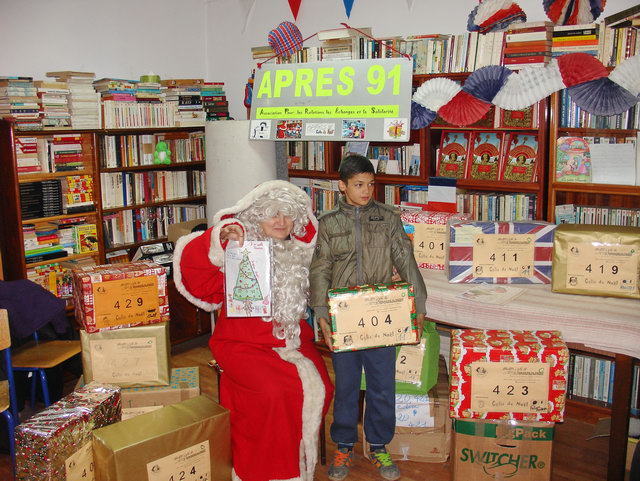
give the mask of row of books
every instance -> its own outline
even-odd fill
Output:
[[[129,172],[101,173],[102,197],[102,209],[114,208],[193,197],[206,195],[206,173],[202,171],[151,171],[149,172]]]
[[[362,155],[368,158],[371,162],[377,174],[418,176],[420,173],[420,144],[416,144],[404,145],[396,147],[390,146],[380,146],[376,145],[370,146],[368,142],[349,142],[341,148],[341,159],[349,152]]]
[[[428,200],[428,186],[396,185],[384,185],[384,203],[391,205],[401,205],[402,203],[421,204],[427,204]]]
[[[67,299],[71,299],[73,295],[73,281],[72,270],[87,266],[97,265],[93,257],[83,257],[78,259],[67,260],[60,262],[55,262],[37,266],[27,269],[26,275],[29,280],[38,284],[59,298]]]
[[[108,249],[134,243],[143,242],[166,237],[168,233],[168,226],[175,223],[203,218],[206,216],[206,206],[199,204],[175,204],[173,205],[124,210],[103,216],[103,229],[105,248]]]
[[[291,178],[290,181],[305,191],[310,196],[312,203],[312,209],[317,215],[323,212],[330,210],[337,205],[340,194],[337,180],[325,180],[305,178]]]
[[[67,219],[63,221],[32,224],[28,223],[23,225],[23,234],[26,263],[42,262],[46,260],[66,257],[75,254],[98,252],[98,243],[97,228],[94,223],[88,223],[84,217],[75,219]]]
[[[636,208],[595,207],[569,204],[564,204],[555,206],[555,220],[556,224],[567,223],[627,226],[640,227],[640,209]]]
[[[576,105],[572,100],[567,89],[563,89],[560,93],[561,99],[560,118],[559,127],[574,128],[613,129],[636,129],[640,128],[640,109],[635,105],[628,110],[620,114],[608,116],[593,115],[585,111]]]
[[[101,164],[101,168],[111,168],[130,167],[154,164],[154,155],[158,142],[164,141],[171,153],[170,158],[171,163],[199,162],[205,160],[205,139],[203,131],[184,134],[173,134],[109,135],[101,136],[99,144]]]
[[[436,153],[437,164],[436,169],[438,176],[461,179],[496,180],[503,180],[515,182],[534,182],[537,177],[538,139],[536,133],[520,133],[457,131],[443,131],[439,148]]]
[[[19,184],[22,218],[26,220],[46,217],[50,217],[90,211],[94,210],[93,187],[93,181],[92,176],[67,176],[66,178],[24,183]]]
[[[85,157],[83,151],[83,139],[81,134],[57,134],[50,137],[16,137],[15,148],[18,175],[70,171],[76,171],[85,169]]]
[[[100,94],[96,92],[93,86],[95,74],[90,72],[59,71],[61,72],[48,72],[47,77],[56,79],[58,83],[65,84],[69,91],[68,100],[68,104],[71,121],[71,127],[75,129],[100,129],[102,124],[101,111]]]
[[[556,144],[555,181],[560,182],[572,182],[623,185],[637,185],[640,180],[640,153],[637,147],[639,137],[635,135],[626,137],[565,136],[559,137]]]
[[[537,212],[536,203],[537,198],[536,194],[508,193],[461,192],[456,195],[457,211],[469,214],[473,220],[484,221],[526,221],[535,220]]]
[[[567,394],[569,398],[583,401],[587,401],[599,405],[606,406],[611,404],[613,397],[613,385],[615,370],[615,362],[610,359],[602,358],[582,353],[572,352],[569,359],[567,387]]]
[[[312,170],[323,171],[326,169],[325,150],[325,146],[324,142],[310,141],[306,142],[302,141],[291,141],[286,143],[288,163],[288,168],[298,170]]]

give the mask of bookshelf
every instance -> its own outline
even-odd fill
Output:
[[[569,204],[593,209],[576,209],[577,223],[632,225],[620,218],[619,213],[629,218],[634,209],[640,209],[640,188],[636,185],[628,185],[582,182],[560,182],[556,180],[556,173],[559,160],[556,147],[559,138],[568,137],[587,138],[601,138],[617,143],[632,142],[637,148],[638,130],[636,106],[626,113],[606,121],[578,114],[575,120],[568,117],[573,109],[568,104],[568,97],[560,91],[550,96],[549,166],[547,219],[551,221],[556,220],[556,206]],[[595,124],[602,127],[595,129]],[[621,128],[610,128],[617,125]]]

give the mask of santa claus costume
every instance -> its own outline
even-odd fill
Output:
[[[208,311],[221,309],[209,345],[222,371],[219,385],[221,404],[230,410],[234,479],[244,481],[312,481],[317,457],[317,447],[320,423],[328,408],[333,392],[325,365],[313,342],[313,331],[305,320],[308,289],[308,269],[317,235],[317,221],[312,212],[310,200],[306,193],[291,183],[277,180],[262,183],[231,208],[221,210],[214,216],[213,227],[206,231],[191,234],[178,239],[174,255],[174,280],[179,291],[194,304]],[[290,239],[272,241],[272,317],[227,317],[224,301],[224,244],[220,239],[221,229],[230,224],[237,224],[243,229],[245,240],[266,240],[259,222],[280,214],[293,218],[294,224]]]

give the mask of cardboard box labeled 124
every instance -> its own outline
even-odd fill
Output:
[[[330,289],[328,293],[332,332],[333,351],[338,352],[364,349],[376,347],[417,343],[415,296],[412,284],[403,282],[384,284],[371,284],[347,288]]]

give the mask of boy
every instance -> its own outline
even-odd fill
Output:
[[[340,175],[339,186],[344,195],[339,201],[338,206],[320,218],[318,239],[310,269],[310,303],[320,324],[326,344],[332,346],[327,302],[329,289],[373,283],[391,283],[394,266],[402,279],[414,285],[418,327],[420,338],[425,314],[426,289],[414,257],[411,242],[404,230],[396,209],[373,200],[374,170],[370,160],[360,155],[349,155],[342,160],[339,171]],[[400,479],[400,471],[384,447],[393,439],[395,425],[395,346],[332,354],[335,377],[334,420],[331,428],[331,437],[337,444],[337,450],[328,472],[330,480],[341,481],[348,475],[353,456],[353,446],[358,438],[357,430],[361,374],[364,366],[367,385],[364,430],[371,449],[367,457],[377,466],[382,477],[388,480]]]

